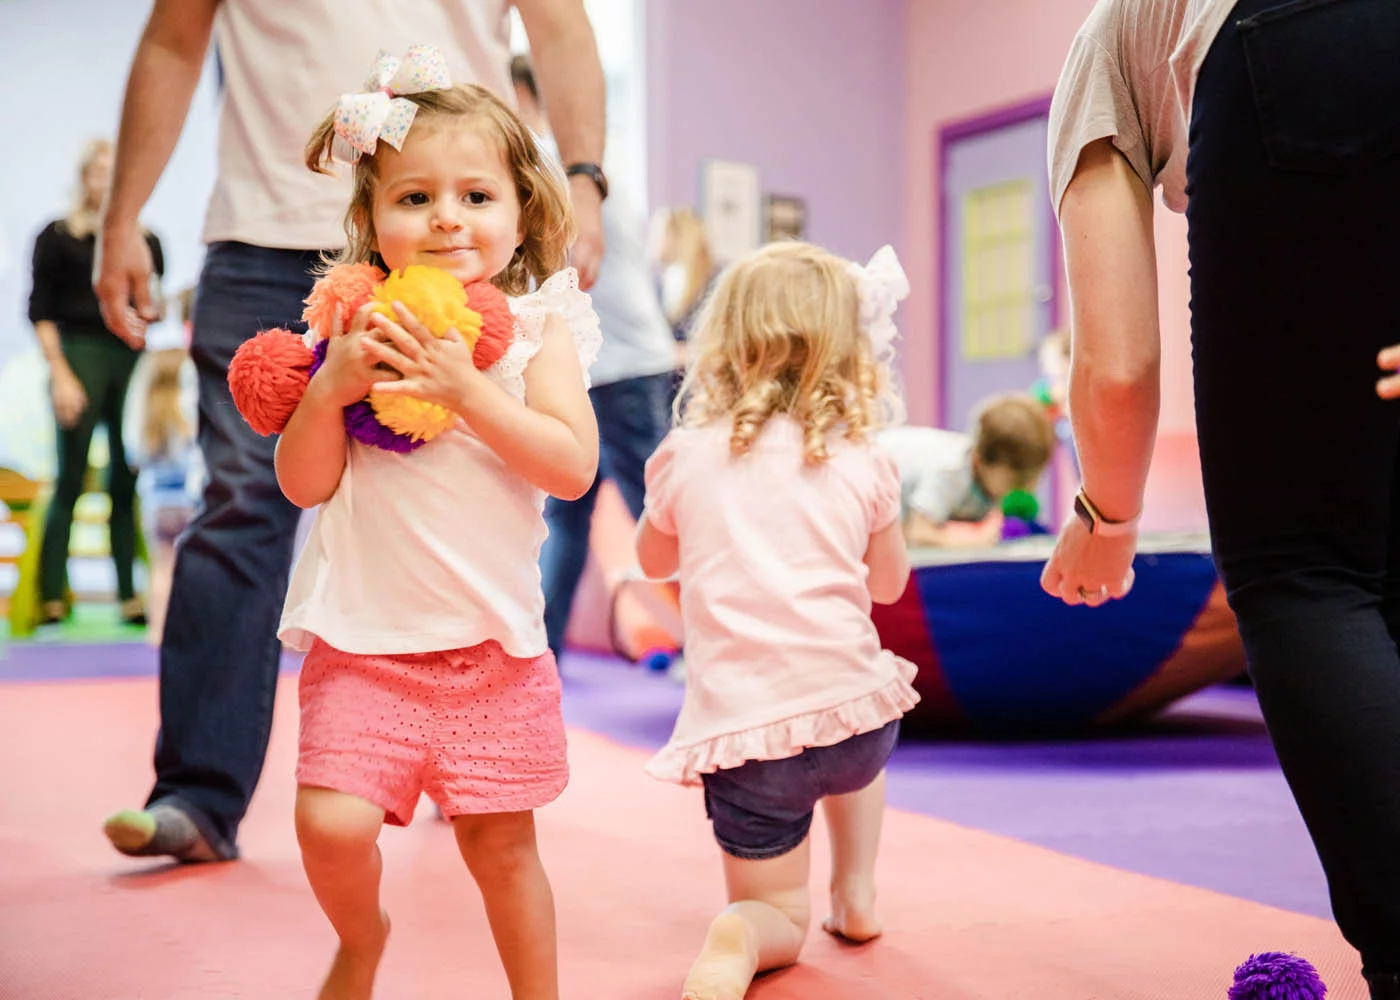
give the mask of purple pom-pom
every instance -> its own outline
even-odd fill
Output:
[[[427,442],[396,432],[379,422],[367,398],[345,408],[344,416],[347,435],[360,443],[396,453],[409,453]],[[329,340],[323,339],[314,344],[313,361],[308,374],[313,376],[325,360]]]
[[[1228,1000],[1323,1000],[1328,990],[1314,967],[1305,959],[1289,954],[1277,952],[1253,954],[1234,971],[1234,983],[1228,991]]]

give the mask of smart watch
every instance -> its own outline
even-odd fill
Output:
[[[1107,538],[1124,536],[1136,531],[1142,512],[1125,521],[1113,521],[1106,519],[1088,497],[1082,486],[1076,494],[1074,500],[1074,512],[1091,535]]]
[[[579,162],[567,165],[565,172],[567,176],[583,175],[588,177],[595,183],[600,195],[600,199],[607,199],[609,188],[606,176],[601,166],[597,163]]]

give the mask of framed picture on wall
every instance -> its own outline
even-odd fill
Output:
[[[700,203],[712,254],[719,263],[727,263],[754,249],[759,243],[761,232],[761,197],[758,172],[754,166],[730,161],[708,160],[702,166]]]
[[[765,211],[765,239],[769,242],[786,239],[795,240],[802,240],[806,238],[807,222],[807,208],[804,200],[793,196],[770,194],[764,197]]]

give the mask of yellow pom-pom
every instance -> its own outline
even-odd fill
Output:
[[[397,320],[391,304],[395,301],[402,303],[434,336],[442,337],[449,328],[455,328],[461,335],[469,348],[474,348],[481,331],[481,315],[468,307],[466,291],[460,281],[444,270],[424,265],[412,265],[393,271],[374,293],[375,311]]]
[[[371,392],[369,400],[378,422],[396,433],[408,436],[416,440],[426,441],[451,428],[456,420],[455,414],[441,406],[409,396]]]

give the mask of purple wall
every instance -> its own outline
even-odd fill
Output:
[[[704,158],[727,159],[756,165],[763,192],[799,196],[807,201],[809,238],[838,254],[863,260],[885,242],[904,252],[905,227],[900,207],[905,181],[906,0],[646,0],[648,168],[650,206],[684,204],[699,208],[699,167]],[[910,271],[911,282],[923,279]]]

